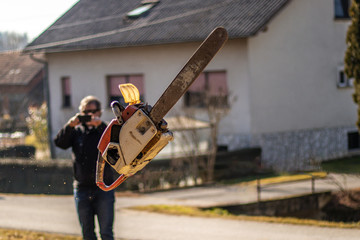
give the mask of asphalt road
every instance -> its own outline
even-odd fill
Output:
[[[136,240],[170,240],[174,239],[219,240],[234,240],[238,239],[255,240],[280,240],[285,239],[318,240],[344,240],[358,240],[360,235],[360,229],[351,229],[329,228],[246,221],[180,216],[174,216],[129,210],[125,207],[137,205],[160,204],[198,205],[209,206],[216,203],[235,202],[248,202],[256,198],[256,192],[254,187],[246,187],[232,186],[227,188],[221,187],[198,188],[176,191],[126,196],[117,196],[116,203],[116,212],[114,230],[117,239]],[[31,195],[0,194],[0,228],[28,229],[29,230],[80,235],[80,229],[75,210],[73,196],[53,196],[43,195],[39,196]],[[310,190],[308,181],[298,183],[287,183],[264,189],[263,198],[297,193],[295,189],[301,192]],[[339,182],[351,188],[360,186],[360,179],[349,176],[345,178],[337,175]],[[322,180],[316,183],[319,191],[328,189],[334,185]]]

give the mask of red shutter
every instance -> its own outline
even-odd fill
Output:
[[[113,76],[109,77],[109,95],[112,96],[121,96],[121,93],[118,86],[121,84],[127,83],[126,82],[126,77],[124,76]]]
[[[139,94],[142,95],[145,93],[144,88],[144,83],[143,76],[141,75],[132,75],[130,76],[129,77],[129,83],[131,83],[137,87],[139,91]]]
[[[199,76],[189,88],[188,91],[193,92],[203,92],[205,89],[205,74],[203,73],[202,72]]]
[[[212,72],[208,74],[208,75],[209,90],[210,96],[225,96],[228,94],[228,90],[226,78],[226,73],[224,72]]]
[[[63,96],[65,95],[69,96],[67,95],[71,95],[70,80],[70,78],[68,77],[63,77],[62,80],[62,90]]]

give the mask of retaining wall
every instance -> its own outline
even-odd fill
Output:
[[[227,210],[231,213],[238,215],[245,214],[243,215],[264,216],[271,216],[284,217],[288,216],[304,218],[321,219],[323,214],[320,210],[331,200],[331,192],[329,191],[317,193],[304,195],[281,199],[268,200],[254,203],[234,205],[216,206]]]
[[[72,194],[73,190],[72,185],[73,177],[72,160],[50,160],[44,161],[24,159],[0,159],[0,193],[7,193],[44,194]],[[116,189],[120,191],[125,190],[145,191],[156,190],[172,187],[186,186],[194,173],[191,162],[187,159],[176,159],[170,160],[167,159],[163,160],[153,160],[142,170],[127,180]],[[245,149],[233,152],[219,152],[217,156],[214,173],[215,177],[215,181],[232,178],[236,178],[257,172],[261,155],[260,149]],[[205,171],[201,168],[196,170],[200,178],[201,171]],[[201,155],[198,160],[205,157]]]

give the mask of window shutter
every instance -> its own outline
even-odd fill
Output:
[[[226,80],[226,76],[225,72],[212,72],[208,74],[209,92],[210,96],[226,96],[228,93],[228,89]]]
[[[121,93],[118,86],[121,84],[122,84],[126,83],[126,79],[125,76],[113,76],[109,77],[109,95],[112,96],[121,96]]]

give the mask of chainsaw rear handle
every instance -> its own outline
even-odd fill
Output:
[[[126,180],[127,177],[123,174],[122,174],[110,185],[109,186],[105,184],[103,180],[105,165],[106,161],[105,160],[101,155],[101,153],[99,153],[97,164],[96,177],[96,184],[101,190],[106,191],[110,191],[116,188],[117,187]]]

